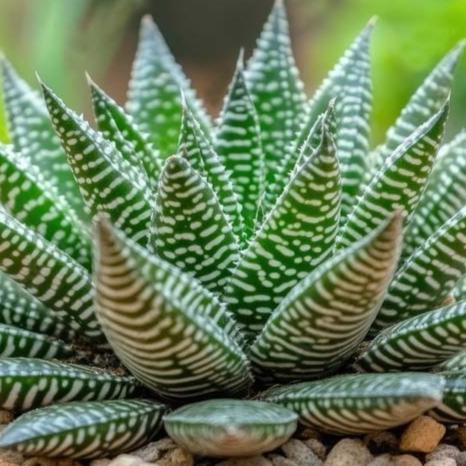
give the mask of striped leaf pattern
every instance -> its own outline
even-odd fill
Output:
[[[258,117],[250,94],[245,81],[242,54],[238,61],[237,68],[222,110],[215,139],[215,148],[232,182],[234,189],[238,196],[238,200],[242,208],[241,212],[243,219],[245,233],[249,238],[255,230],[257,220],[258,220],[260,200],[264,191],[264,182],[265,168]]]
[[[181,91],[204,129],[208,129],[211,125],[202,105],[198,100],[187,79],[179,66],[175,61],[160,32],[150,16],[145,16],[142,21],[138,48],[132,71],[128,94],[127,108],[129,112],[143,131],[149,135],[149,139],[165,158],[176,152],[181,124],[182,114]]]
[[[90,255],[91,246],[88,232],[64,198],[44,178],[22,159],[20,155],[14,152],[4,145],[0,150],[0,203],[15,218],[36,231],[85,267],[89,269],[91,260]]]
[[[189,165],[188,161],[181,157],[173,156],[168,159],[162,173],[158,189],[157,200],[153,216],[153,244],[155,253],[181,270],[194,276],[208,289],[218,294],[222,292],[227,280],[238,260],[239,252],[239,245],[228,221],[224,214],[216,196],[207,182]]]
[[[397,209],[401,209],[405,218],[409,218],[417,204],[431,170],[444,130],[449,105],[447,100],[440,111],[413,132],[390,156],[383,167],[374,177],[364,190],[342,231],[339,240],[341,246],[346,247],[366,235],[375,228],[391,213]]]
[[[278,405],[254,400],[241,400],[221,399],[195,403],[179,408],[164,416],[164,426],[170,436],[180,445],[192,452],[204,456],[225,457],[234,456],[251,456],[272,450],[286,442],[296,429],[297,425],[297,415],[292,411]],[[227,437],[229,442],[224,442]]]
[[[116,400],[62,403],[25,413],[8,426],[0,435],[0,448],[9,448],[29,456],[33,456],[87,459],[112,455],[132,450],[147,442],[156,435],[161,425],[161,418],[164,411],[164,406],[149,400],[137,399],[133,400]]]
[[[435,374],[414,373],[360,374],[345,375],[313,382],[308,382],[271,389],[263,394],[263,399],[286,407],[298,413],[301,424],[336,434],[359,434],[384,430],[407,423],[427,410],[439,405],[442,399],[443,378]]]
[[[444,423],[463,424],[466,420],[466,379],[465,372],[461,370],[462,371],[449,371],[439,373],[445,381],[445,385],[443,391],[443,396],[442,403],[429,412],[431,416]]]
[[[84,211],[79,190],[58,139],[55,134],[45,106],[38,94],[30,88],[28,84],[19,77],[11,65],[4,58],[2,62],[3,82],[3,92],[6,112],[9,125],[9,131],[15,150],[23,157],[26,164],[36,167],[40,172],[57,190],[68,202],[82,219],[87,220],[87,216]]]
[[[443,371],[461,371],[466,369],[466,348],[454,354],[451,358],[446,359],[436,366],[437,369]]]
[[[241,257],[239,265],[234,272],[226,289],[225,300],[244,330],[251,336],[261,331],[270,315],[292,288],[332,254],[338,225],[340,198],[340,179],[334,144],[327,129],[323,129],[321,142],[318,149],[295,174],[272,211],[268,214],[259,230]]]
[[[397,214],[372,235],[324,263],[295,287],[276,309],[252,347],[250,358],[258,378],[269,382],[280,381],[301,380],[318,377],[325,373],[332,372],[345,363],[365,337],[379,309],[396,266],[400,250],[401,236],[401,216]]]
[[[356,364],[357,369],[372,372],[379,372],[409,370],[427,370],[453,355],[466,346],[466,301],[437,309],[403,321],[386,329],[377,336],[360,356]]]
[[[252,57],[247,64],[246,77],[258,114],[261,131],[266,171],[266,180],[268,184],[273,184],[276,171],[281,159],[285,154],[288,146],[294,139],[299,130],[305,106],[305,97],[291,48],[285,8],[282,0],[277,0],[262,32]]]
[[[66,106],[49,88],[42,84],[45,100],[55,129],[61,140],[67,154],[69,162],[80,188],[82,196],[92,217],[101,211],[108,214],[117,227],[121,229],[134,240],[144,245],[147,245],[151,209],[148,197],[149,191],[145,177],[141,177],[138,170],[127,162],[116,149],[114,145],[105,140],[100,133],[95,132],[88,124]]]
[[[464,233],[466,229],[466,207],[463,207],[457,214],[425,241],[424,245],[415,251],[398,270],[390,286],[385,300],[374,324],[374,330],[378,330],[394,323],[440,306],[449,295],[458,281],[466,272],[466,237]]]
[[[163,397],[178,400],[203,395],[224,393],[232,395],[244,393],[251,381],[248,363],[239,343],[234,338],[234,324],[229,322],[222,306],[189,276],[155,258],[151,258],[141,249],[111,230],[102,219],[98,224],[98,260],[95,273],[96,291],[96,304],[99,320],[111,346],[119,358],[137,379]]]
[[[0,359],[0,405],[2,409],[21,411],[53,404],[74,401],[85,401],[124,398],[133,395],[137,386],[133,378],[117,376],[109,372],[80,365],[34,358],[11,357]]]

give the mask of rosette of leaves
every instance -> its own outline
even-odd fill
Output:
[[[275,448],[293,434],[297,422],[337,434],[356,434],[395,427],[429,410],[450,422],[466,421],[465,345],[466,303],[461,301],[466,264],[466,139],[463,133],[442,146],[453,72],[463,47],[453,48],[422,83],[387,134],[385,144],[370,153],[368,141],[371,100],[369,45],[373,21],[361,32],[310,100],[305,96],[291,50],[284,6],[276,3],[248,63],[239,60],[219,119],[215,122],[207,115],[151,18],[144,18],[126,106],[121,107],[89,78],[96,128],[92,127],[41,82],[42,97],[17,76],[10,64],[3,63],[3,84],[12,144],[0,148],[0,293],[0,407],[23,413],[0,434],[0,445],[31,455],[88,458],[130,450],[156,436],[161,423],[175,440],[195,453],[215,456],[256,454]]]

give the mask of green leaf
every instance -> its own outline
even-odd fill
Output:
[[[442,399],[443,378],[437,375],[421,373],[357,374],[345,375],[322,380],[274,388],[264,393],[262,398],[293,410],[299,414],[299,422],[306,426],[336,434],[347,434],[351,435],[386,430],[406,423],[439,404]]]
[[[73,355],[73,349],[60,340],[53,339],[47,336],[3,324],[0,324],[0,358],[17,357],[34,357],[46,359],[54,359],[67,358]]]
[[[73,401],[83,401],[125,398],[134,394],[137,386],[135,380],[130,377],[122,377],[99,369],[57,361],[46,361],[41,359],[16,357],[0,359],[0,405],[2,409],[21,411],[57,403]]]
[[[210,123],[206,113],[191,87],[189,81],[184,75],[181,69],[174,59],[157,27],[150,16],[145,16],[142,20],[137,54],[134,62],[129,86],[127,108],[141,129],[149,135],[149,139],[160,152],[163,157],[167,157],[176,152],[181,124],[182,116],[182,104],[180,94],[181,89],[197,119],[205,130],[209,130]]]
[[[243,218],[245,233],[248,238],[254,233],[259,214],[259,207],[264,188],[264,176],[265,172],[264,157],[260,136],[260,131],[257,114],[245,81],[242,53],[237,64],[237,68],[228,92],[219,121],[218,127],[215,139],[215,148],[230,178],[242,209],[241,213]]]
[[[391,213],[400,208],[405,218],[410,218],[422,193],[431,170],[444,131],[446,118],[448,113],[449,103],[447,99],[440,111],[414,131],[390,156],[384,165],[365,188],[341,233],[339,241],[341,247],[347,247],[367,234],[375,228]]]
[[[224,307],[192,277],[171,266],[159,258],[150,256],[140,247],[109,227],[105,220],[99,219],[96,233],[98,240],[97,260],[95,274],[97,315],[112,348],[122,362],[137,379],[163,397],[176,400],[214,394],[240,394],[245,392],[251,380],[247,359],[235,337],[237,333],[234,323],[225,312]]]
[[[407,227],[403,255],[407,256],[413,253],[416,248],[422,245],[427,238],[433,234],[448,220],[466,204],[466,132],[462,131],[451,142],[440,149],[438,157],[421,198],[413,214],[411,221]]]
[[[115,224],[134,240],[143,245],[147,244],[151,210],[147,180],[141,173],[140,167],[134,167],[118,152],[113,144],[105,140],[100,133],[95,132],[85,121],[72,111],[46,86],[42,84],[45,100],[55,129],[61,140],[67,154],[70,165],[74,173],[82,195],[88,209],[92,217],[101,212],[107,213]]]
[[[370,372],[378,372],[412,370],[424,370],[429,369],[456,353],[466,346],[466,335],[464,331],[466,319],[466,301],[437,309],[403,321],[384,330],[370,343],[368,347],[359,357],[356,363],[356,368]]]
[[[466,229],[466,207],[463,207],[460,211],[440,228],[431,236],[412,254],[398,270],[390,286],[385,300],[374,324],[375,331],[413,316],[441,306],[458,281],[466,272],[466,237],[464,233]]]
[[[53,186],[28,164],[26,160],[6,146],[0,147],[0,202],[7,211],[18,220],[42,235],[47,240],[53,243],[89,270],[91,263],[90,251],[91,251],[89,234],[86,226],[81,223],[74,211]]]
[[[439,421],[443,423],[464,424],[466,421],[466,378],[464,370],[458,371],[450,371],[438,373],[445,379],[445,385],[443,391],[443,399],[441,404],[428,413],[430,415]]]
[[[217,399],[195,403],[184,406],[164,416],[164,426],[168,434],[175,442],[194,454],[214,457],[251,456],[260,454],[274,449],[286,442],[296,429],[297,423],[297,415],[292,411],[281,406],[254,400]]]
[[[448,359],[438,364],[436,368],[442,371],[462,371],[466,369],[466,350],[461,350]]]
[[[20,284],[33,296],[59,316],[65,324],[88,338],[98,340],[102,338],[102,334],[95,317],[92,299],[92,283],[88,271],[51,243],[47,241],[37,233],[28,228],[0,209],[0,235],[2,239],[2,246],[0,250],[0,270]]]
[[[318,377],[325,373],[333,372],[348,360],[363,340],[376,316],[396,267],[401,245],[401,216],[397,214],[368,237],[349,248],[323,264],[292,289],[274,312],[251,349],[250,358],[258,378],[265,381],[279,381],[302,380]]]
[[[9,448],[29,456],[60,457],[86,459],[111,455],[133,450],[146,443],[157,434],[161,426],[161,420],[165,407],[158,403],[148,400],[137,399],[133,400],[119,400],[63,403],[31,411],[22,415],[0,433],[0,448]]]
[[[334,144],[327,130],[323,129],[320,146],[295,173],[274,208],[266,217],[261,227],[244,252],[225,292],[225,298],[230,310],[250,337],[260,332],[272,312],[293,287],[333,253],[339,218],[340,192],[340,179]]]
[[[173,156],[166,161],[158,187],[157,200],[153,216],[153,231],[152,244],[157,255],[186,273],[192,274],[208,289],[218,295],[222,292],[227,280],[238,261],[239,253],[239,245],[228,221],[224,214],[216,196],[209,185],[190,165],[183,157]]]
[[[6,112],[9,123],[9,132],[15,149],[24,160],[25,164],[36,167],[45,179],[56,188],[59,194],[63,196],[81,219],[88,221],[78,187],[71,171],[60,143],[54,132],[44,104],[37,93],[30,88],[16,73],[12,66],[4,59],[2,63],[3,81],[3,92]]]
[[[98,128],[107,140],[112,141],[117,149],[128,162],[133,166],[142,167],[151,186],[156,186],[162,165],[160,153],[149,143],[147,135],[142,133],[130,115],[126,114],[124,110],[111,98],[91,80],[88,75],[88,80],[91,91],[92,101],[97,124]]]
[[[286,153],[288,145],[292,142],[298,133],[305,109],[305,96],[291,48],[288,25],[283,1],[277,0],[264,27],[252,57],[247,64],[246,77],[258,114],[264,153],[265,157],[266,179],[268,185],[273,183],[277,169]]]
[[[183,115],[183,119],[178,150],[179,153],[188,160],[192,167],[204,177],[210,184],[217,197],[224,212],[233,227],[234,232],[240,240],[244,240],[244,227],[241,215],[241,207],[238,201],[238,198],[234,191],[232,183],[219,157],[213,148],[212,144],[196,120],[194,115],[185,102]]]

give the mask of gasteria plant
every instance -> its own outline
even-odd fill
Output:
[[[0,149],[0,260],[2,304],[0,312],[0,407],[24,413],[0,433],[0,445],[31,455],[88,458],[130,450],[154,437],[163,421],[169,436],[195,453],[217,456],[254,454],[275,448],[293,434],[297,421],[335,434],[362,433],[398,426],[426,411],[448,423],[466,421],[466,305],[461,281],[466,271],[466,133],[462,133],[441,148],[453,72],[462,50],[461,43],[445,56],[418,89],[388,133],[385,143],[371,152],[368,143],[371,100],[369,49],[372,21],[355,40],[310,101],[305,97],[291,51],[284,7],[278,1],[246,66],[241,56],[217,124],[208,117],[151,19],[144,18],[125,111],[89,79],[98,130],[92,128],[41,82],[43,100],[20,79],[9,64],[3,63],[3,85],[12,143]]]

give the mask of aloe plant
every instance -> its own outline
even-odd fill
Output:
[[[276,448],[294,433],[297,422],[336,434],[359,434],[398,426],[427,411],[446,422],[466,422],[465,350],[466,302],[462,301],[466,268],[466,176],[464,132],[442,146],[449,105],[449,91],[461,45],[447,55],[421,85],[389,131],[384,145],[370,153],[368,140],[371,100],[369,47],[373,21],[360,33],[310,101],[304,94],[290,46],[284,5],[277,1],[249,62],[240,57],[220,116],[216,123],[208,116],[151,18],[144,18],[126,108],[120,106],[89,78],[97,128],[93,128],[41,81],[42,99],[4,62],[4,89],[13,145],[0,147],[0,294],[0,407],[24,412],[0,434],[0,445],[31,455],[89,458],[131,450],[154,437],[162,424],[173,439],[195,453],[215,456],[256,454]]]

